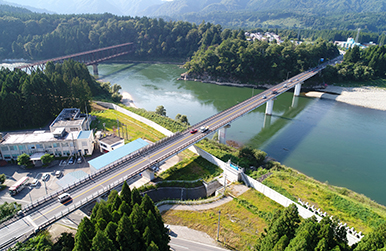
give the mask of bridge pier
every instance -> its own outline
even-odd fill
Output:
[[[271,119],[272,117],[268,115],[265,115],[263,125],[263,129],[265,128],[269,128],[271,124]]]
[[[292,100],[292,104],[291,107],[295,108],[299,105],[298,104],[299,97],[294,95]]]
[[[93,67],[93,74],[95,75],[99,75],[98,72],[98,66],[97,68],[98,64],[94,64],[92,65]]]
[[[226,131],[228,127],[229,129],[231,125],[229,124],[223,127],[218,130],[218,142],[222,144],[226,144]]]
[[[303,82],[301,82],[295,85],[294,94],[295,96],[299,96],[300,94],[301,86]]]
[[[267,101],[266,104],[266,110],[265,114],[268,115],[272,115],[273,107],[273,103],[274,103],[273,99],[271,99]]]

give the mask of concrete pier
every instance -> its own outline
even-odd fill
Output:
[[[228,127],[229,129],[231,125],[229,124],[223,127],[218,130],[218,139],[219,143],[226,144],[226,130]]]
[[[93,74],[95,75],[99,75],[98,72],[98,66],[97,68],[98,64],[94,64],[92,65],[93,67]]]
[[[265,115],[263,124],[263,128],[269,128],[271,124],[271,118],[273,118],[269,115]]]
[[[301,87],[301,86],[303,82],[301,82],[295,85],[294,94],[295,96],[299,96],[300,95]]]
[[[274,103],[273,99],[271,99],[267,101],[266,104],[266,110],[265,114],[268,115],[272,115],[273,107],[273,103]]]

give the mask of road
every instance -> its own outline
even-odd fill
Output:
[[[171,250],[176,251],[186,251],[190,250],[199,251],[197,250],[204,251],[224,251],[229,250],[223,248],[212,245],[201,243],[198,242],[185,239],[171,237],[171,240],[169,244],[171,248]]]
[[[136,154],[132,154],[130,159],[122,163],[118,163],[102,172],[98,173],[92,177],[88,177],[78,184],[66,192],[71,194],[72,200],[64,205],[57,200],[57,194],[52,195],[42,204],[28,211],[26,216],[19,220],[0,229],[0,249],[8,242],[13,239],[30,233],[36,229],[56,220],[64,216],[99,195],[103,189],[108,190],[112,188],[112,184],[122,183],[124,179],[137,175],[150,167],[159,163],[190,146],[205,137],[210,133],[222,127],[243,115],[266,103],[268,100],[273,99],[277,96],[293,87],[317,74],[323,67],[311,71],[304,72],[290,79],[275,86],[253,97],[211,117],[193,126],[192,128],[199,128],[202,126],[208,126],[209,128],[205,133],[199,132],[192,134],[189,129],[142,149],[140,153]],[[276,89],[275,93],[272,91]]]

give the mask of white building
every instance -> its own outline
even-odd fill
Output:
[[[120,147],[124,146],[124,139],[120,137],[113,135],[107,135],[98,139],[100,150],[102,152],[106,153],[114,150]]]
[[[50,131],[53,132],[57,129],[59,128],[61,131],[64,127],[64,130],[68,132],[77,131],[83,131],[88,130],[87,119],[86,115],[80,113],[80,109],[76,108],[67,108],[62,110],[55,120],[51,123],[50,127]]]
[[[61,156],[68,156],[77,153],[84,155],[90,155],[93,153],[94,145],[94,137],[92,131],[79,131],[67,132],[63,129],[61,130],[55,130],[55,132],[45,131],[22,132],[14,133],[7,133],[0,142],[0,158],[8,161],[12,159],[16,160],[18,156],[24,153],[31,155],[38,153],[48,153],[53,154],[58,157]]]

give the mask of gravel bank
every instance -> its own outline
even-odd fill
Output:
[[[332,86],[328,86],[324,89],[323,89],[306,93],[306,96],[320,98],[329,99],[337,101],[346,103],[352,105],[360,106],[368,108],[382,110],[386,111],[386,88],[370,87],[346,87]]]

